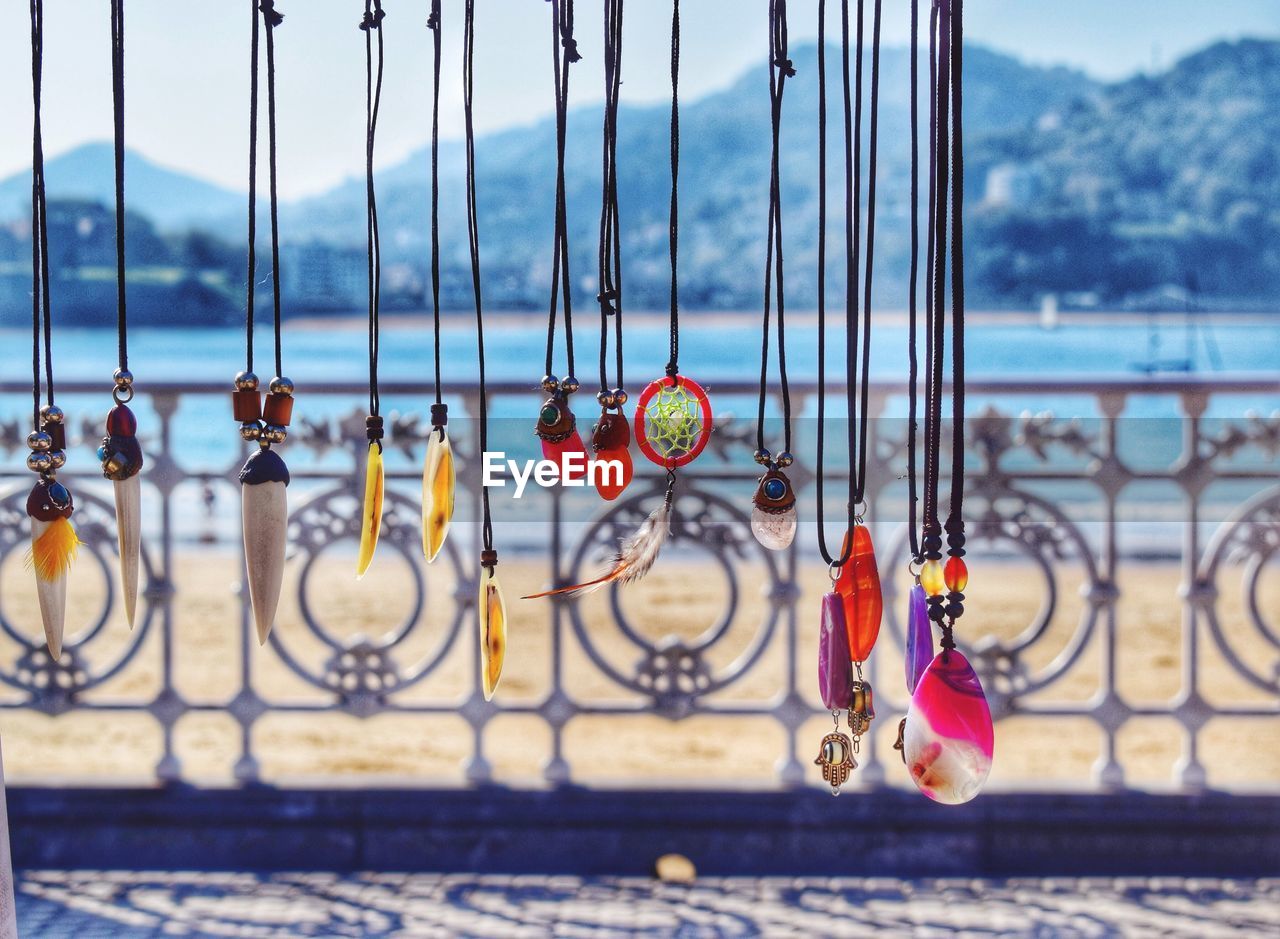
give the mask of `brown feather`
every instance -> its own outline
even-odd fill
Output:
[[[595,579],[579,584],[567,586],[527,596],[522,599],[535,599],[553,596],[581,596],[593,592],[610,583],[628,584],[643,578],[653,566],[669,534],[670,523],[671,495],[669,491],[663,502],[634,533],[622,542],[619,550],[613,559],[610,569]]]

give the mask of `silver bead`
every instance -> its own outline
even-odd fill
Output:
[[[27,445],[31,451],[48,451],[52,446],[52,439],[51,435],[43,431],[32,431],[27,438]]]
[[[256,390],[259,386],[259,379],[252,371],[240,371],[235,375],[234,384],[237,390]]]
[[[123,388],[132,387],[134,380],[133,372],[125,368],[117,368],[113,373],[113,382],[119,387]]]
[[[602,389],[596,393],[596,399],[603,409],[608,409],[617,406],[617,402],[614,393],[610,391]]]
[[[622,388],[615,388],[612,392],[617,407],[622,407],[626,405],[628,400],[628,393]]]
[[[288,377],[277,376],[270,381],[269,386],[269,390],[271,394],[278,394],[290,396],[294,393],[294,383]]]
[[[571,394],[576,392],[580,388],[580,384],[575,377],[569,376],[560,381],[560,390],[566,394]]]
[[[243,423],[240,428],[240,435],[244,441],[252,441],[257,440],[261,436],[262,428],[258,422],[251,421]]]
[[[40,411],[41,423],[47,423],[60,424],[64,422],[65,415],[62,409],[55,405],[50,404],[42,407]]]
[[[49,454],[54,469],[58,469],[64,466],[66,462],[66,452],[63,450],[52,450]]]
[[[771,460],[771,453],[766,449],[761,449],[755,450],[754,458],[755,462],[761,465],[768,465]]]
[[[789,451],[784,451],[777,455],[776,460],[777,466],[781,468],[792,465],[794,461],[793,455]]]
[[[47,472],[53,468],[53,463],[51,454],[46,451],[34,451],[28,454],[26,461],[28,468],[33,471],[39,473]]]
[[[266,440],[272,443],[280,443],[284,442],[287,436],[287,430],[284,426],[272,424],[264,427],[262,433],[262,439]]]
[[[556,376],[549,374],[542,377],[541,382],[541,386],[543,390],[549,394],[552,394],[559,390],[560,384]]]

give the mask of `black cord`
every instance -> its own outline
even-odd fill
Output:
[[[385,15],[380,0],[365,0],[365,12],[359,27],[365,34],[366,58],[366,185],[367,207],[367,242],[369,369],[369,414],[375,417],[379,415],[380,401],[378,386],[379,325],[380,303],[380,239],[374,181],[374,150],[383,76],[384,44],[381,25]],[[376,71],[374,64],[374,33],[377,34],[376,51]]]
[[[476,188],[473,106],[474,52],[474,0],[465,0],[463,70],[466,170],[467,222],[473,292],[476,317],[479,399],[479,450],[482,455],[487,449],[488,417],[488,404],[486,381],[483,311]],[[493,551],[492,522],[488,487],[481,486],[482,514],[482,547],[484,551]]]
[[[573,34],[574,13],[573,0],[550,0],[552,10],[553,68],[555,99],[557,161],[552,279],[549,309],[545,374],[551,375],[557,310],[561,305],[561,293],[566,337],[567,375],[575,374],[569,263],[565,171],[565,159],[567,132],[567,105],[569,89],[569,65],[581,59]]]
[[[249,0],[251,12],[251,74],[250,85],[248,171],[247,278],[246,291],[246,370],[252,373],[254,366],[254,324],[257,268],[256,247],[257,140],[259,89],[259,25],[257,0]]]
[[[435,403],[440,404],[442,400],[441,373],[440,251],[439,240],[439,106],[441,79],[442,29],[440,0],[432,0],[427,25],[433,33],[433,84],[432,107],[431,162],[431,283],[433,310]]]
[[[51,350],[51,325],[47,223],[47,209],[41,117],[43,58],[43,0],[30,0],[33,107],[32,234],[33,386],[33,426],[39,430],[41,403],[41,345],[43,340],[43,363],[47,404],[53,405],[55,400]]]
[[[598,261],[599,265],[600,344],[599,355],[600,388],[603,393],[610,392],[607,375],[607,359],[610,317],[614,324],[617,387],[623,388],[622,302],[622,283],[617,168],[617,124],[621,76],[623,25],[623,0],[606,0],[604,12],[604,55],[605,101],[602,134],[602,204],[600,221]]]
[[[117,309],[118,361],[120,369],[128,369],[127,320],[125,277],[125,217],[124,182],[124,0],[111,0],[111,10],[113,134],[115,202],[115,230],[117,273]]]
[[[872,325],[872,288],[874,265],[874,251],[878,141],[878,112],[881,22],[881,0],[874,0],[872,38],[872,54],[870,98],[865,267],[863,288],[861,381],[859,409],[858,478],[854,496],[854,505],[864,502],[868,455],[871,335]],[[860,79],[862,59],[862,0],[859,1],[859,37],[858,66]],[[861,106],[861,88],[858,101]]]
[[[819,551],[824,561],[830,565],[842,566],[848,559],[852,549],[851,539],[844,544],[838,557],[831,555],[825,539],[823,490],[825,438],[826,279],[826,244],[827,198],[826,192],[827,154],[826,39],[826,0],[819,0],[818,9],[817,63],[818,77],[818,145],[819,161],[818,184],[817,295],[818,341],[818,381],[815,500]],[[852,393],[852,379],[851,362],[846,360],[846,388]],[[849,501],[852,506],[854,499],[854,480],[851,472],[849,479]]]
[[[963,52],[962,8],[963,0],[951,0],[951,95],[952,121],[951,214],[952,333],[952,469],[950,505],[947,526],[951,547],[963,555],[963,507],[965,438],[964,425],[965,386],[963,224],[963,192],[964,186],[962,116]]]
[[[679,76],[681,32],[680,23],[680,0],[673,0],[673,10],[671,30],[671,84],[672,90],[670,128],[670,156],[671,184],[669,217],[670,283],[670,356],[665,370],[667,375],[674,378],[678,373],[679,335],[678,262],[679,225],[678,202],[679,156],[680,144],[679,117]]]
[[[275,375],[283,377],[282,358],[282,331],[278,201],[277,149],[274,38],[274,29],[282,23],[284,17],[274,9],[274,0],[260,0],[259,6],[265,27],[267,72],[269,207],[271,238],[273,325]]]
[[[917,438],[918,384],[918,361],[917,338],[918,323],[917,292],[919,249],[919,187],[918,64],[918,0],[911,0],[911,15],[909,61],[910,129],[911,146],[910,215],[910,262],[908,296],[908,343],[909,377],[907,441],[908,495],[908,531],[909,549],[912,560],[918,564],[922,562],[918,524]]]
[[[791,406],[785,354],[785,323],[783,239],[781,209],[780,164],[780,145],[782,106],[786,79],[795,75],[795,69],[788,55],[788,34],[786,0],[770,0],[770,61],[769,86],[771,105],[771,135],[772,139],[763,314],[761,365],[757,428],[757,451],[764,451],[764,426],[767,382],[771,296],[776,282],[776,330],[778,350],[780,384],[783,403],[784,451],[790,453],[792,444],[791,427]]]
[[[936,70],[932,160],[934,174],[933,243],[931,332],[931,394],[928,404],[929,418],[926,430],[926,492],[927,506],[923,546],[924,556],[932,561],[941,557],[941,530],[938,505],[941,429],[941,403],[945,346],[945,277],[947,265],[947,206],[949,154],[948,144],[949,124],[949,60],[946,52],[950,43],[949,7],[947,0],[938,0]]]

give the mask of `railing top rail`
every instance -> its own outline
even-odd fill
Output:
[[[1233,393],[1280,393],[1280,374],[1274,373],[1245,372],[1202,375],[1174,375],[1136,376],[1127,374],[982,376],[966,379],[968,392],[994,394],[1033,393],[1070,394],[1124,393],[1141,394],[1174,394],[1190,392]],[[138,389],[144,393],[220,394],[230,392],[230,382],[161,380],[147,382]],[[306,387],[306,393],[332,395],[364,395],[368,384],[358,381],[341,381]],[[759,390],[757,381],[733,379],[704,382],[711,390],[727,394],[754,394]],[[383,380],[379,381],[381,390],[388,395],[420,393],[431,384],[426,381]],[[487,384],[491,395],[514,395],[535,390],[531,382],[490,380]],[[104,387],[102,381],[60,380],[57,388],[64,393],[100,393]],[[905,387],[905,379],[891,380],[880,378],[871,380],[872,391],[883,393],[899,393]],[[790,387],[793,393],[815,393],[818,388],[817,382],[809,380],[791,380]],[[0,383],[0,392],[11,393],[29,392],[29,384],[7,381]],[[463,387],[468,391],[476,390],[476,383],[468,380]],[[459,388],[459,381],[446,382],[446,390]],[[827,388],[838,389],[841,385],[832,381]]]

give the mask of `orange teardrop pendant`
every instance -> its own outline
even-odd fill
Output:
[[[847,548],[849,537],[853,539],[852,551],[836,582],[836,590],[842,597],[844,602],[851,658],[856,662],[866,661],[877,640],[883,613],[883,598],[873,543],[868,529],[862,525],[855,525],[844,541]]]

